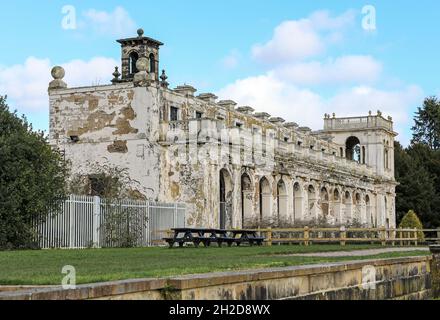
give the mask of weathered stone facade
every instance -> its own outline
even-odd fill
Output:
[[[62,80],[64,73],[57,69],[55,80],[49,87],[50,105],[50,139],[52,144],[64,151],[66,158],[71,161],[75,174],[92,175],[96,164],[126,168],[130,177],[132,190],[152,200],[183,202],[187,204],[187,225],[203,227],[241,227],[263,222],[282,221],[288,223],[324,218],[331,223],[344,223],[355,220],[367,225],[395,227],[394,136],[392,118],[384,118],[380,112],[363,117],[347,118],[325,115],[324,130],[315,132],[264,113],[255,113],[251,107],[238,107],[234,101],[218,101],[214,94],[195,95],[196,89],[188,85],[180,86],[173,90],[169,89],[165,72],[159,78],[159,41],[144,37],[141,29],[137,38],[118,40],[122,47],[122,77],[116,69],[111,85],[68,89]]]

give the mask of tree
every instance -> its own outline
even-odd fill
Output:
[[[423,224],[427,227],[436,227],[440,225],[440,216],[436,211],[438,198],[435,187],[435,179],[415,155],[407,150],[403,149],[399,142],[395,142],[395,173],[396,179],[399,183],[396,189],[397,196],[396,199],[396,211],[397,219],[399,222],[410,209],[419,212]],[[417,153],[420,157],[422,149],[417,147],[412,150],[418,150]]]
[[[422,143],[428,145],[430,149],[435,150],[440,150],[440,101],[435,97],[429,97],[425,99],[422,109],[419,107],[414,119],[415,123],[414,127],[412,128],[413,132],[413,144]]]
[[[416,229],[420,230],[424,228],[419,218],[416,213],[412,210],[410,210],[403,218],[400,224],[399,223],[399,228],[406,229]],[[424,236],[423,232],[418,232],[418,239],[423,240]]]
[[[0,96],[0,248],[22,248],[31,246],[34,234],[32,222],[39,218],[44,219],[49,212],[49,208],[56,208],[57,200],[65,197],[66,166],[59,152],[50,147],[43,132],[35,132],[32,127],[24,117],[18,117],[16,112],[10,112],[6,101],[6,97]]]

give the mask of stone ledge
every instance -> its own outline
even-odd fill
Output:
[[[323,276],[330,273],[345,272],[353,270],[358,270],[367,265],[371,265],[375,267],[422,263],[429,264],[433,257],[429,256],[421,256],[417,257],[408,257],[374,260],[350,261],[317,265],[310,265],[264,269],[251,270],[235,272],[224,272],[157,279],[134,279],[92,284],[78,285],[76,289],[70,290],[64,290],[59,287],[47,288],[35,287],[37,288],[24,287],[26,290],[0,292],[0,300],[80,300],[119,297],[127,296],[131,294],[153,292],[157,293],[168,288],[176,291],[195,290],[211,287],[218,287],[243,283],[254,283],[287,278],[314,276]],[[413,275],[397,274],[397,279],[381,279],[387,281],[395,281],[411,277],[417,277],[429,274],[429,270],[423,269]]]
[[[78,285],[76,289],[68,290],[64,290],[60,287],[35,289],[20,291],[0,293],[0,300],[76,300],[95,299],[105,297],[148,291],[160,290],[166,287],[166,279],[134,279],[132,280],[125,280],[92,284]]]
[[[337,272],[353,270],[361,268],[367,265],[372,265],[376,267],[406,263],[429,262],[432,258],[428,256],[414,257],[395,258],[375,260],[350,261],[333,263],[329,263],[318,265],[311,265],[261,269],[233,272],[224,272],[195,275],[187,275],[179,277],[173,277],[168,280],[168,284],[173,288],[181,290],[196,288],[230,284],[283,278]]]

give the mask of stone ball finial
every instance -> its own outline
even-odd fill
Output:
[[[144,30],[141,28],[140,27],[137,31],[138,36],[141,37],[144,35]]]
[[[55,66],[51,71],[51,73],[52,77],[56,80],[60,80],[64,78],[65,74],[65,69],[60,66]]]
[[[143,57],[139,59],[138,60],[136,63],[136,67],[138,71],[147,71],[148,69],[148,59],[144,57]]]
[[[49,84],[49,90],[59,89],[63,89],[67,88],[67,84],[62,80],[64,78],[65,74],[65,70],[60,66],[56,66],[51,70],[51,74],[54,79]]]

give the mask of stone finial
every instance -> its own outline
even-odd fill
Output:
[[[136,67],[138,71],[134,76],[133,83],[134,81],[135,86],[147,86],[149,82],[148,74],[147,69],[148,71],[148,59],[144,57],[138,59],[136,63]]]
[[[184,95],[187,97],[193,97],[195,92],[197,92],[197,89],[196,89],[190,85],[184,84],[186,85],[178,86],[173,90],[176,92]]]
[[[293,122],[288,122],[284,124],[284,127],[289,128],[295,128],[299,127],[297,123]]]
[[[139,38],[143,37],[144,33],[144,30],[141,28],[140,27],[137,31],[138,36]]]
[[[168,77],[165,72],[165,70],[162,70],[162,73],[160,77],[161,81],[160,83],[161,87],[166,88],[168,88],[169,84],[167,81]]]
[[[308,127],[300,127],[298,130],[302,132],[313,132],[311,131],[313,130]]]
[[[199,95],[198,94],[197,98],[206,102],[211,103],[215,103],[218,98],[215,94],[209,93],[203,93]]]
[[[116,83],[120,81],[119,78],[121,75],[121,73],[119,71],[119,67],[116,66],[115,69],[114,73],[112,74],[114,77],[111,82],[114,83]]]
[[[248,106],[241,106],[243,107],[238,107],[236,110],[241,113],[249,115],[253,113],[255,111],[252,107]]]
[[[280,125],[284,123],[286,121],[283,118],[279,117],[272,117],[274,118],[270,118],[269,121],[269,122]]]
[[[267,120],[271,117],[271,115],[265,112],[258,112],[260,113],[255,113],[254,115],[255,117],[260,119]]]
[[[67,88],[67,84],[63,81],[63,79],[65,75],[65,70],[60,66],[56,66],[51,70],[51,74],[54,79],[54,80],[49,83],[49,90],[56,89],[63,89]]]
[[[217,103],[220,106],[232,111],[235,107],[238,104],[234,101],[230,100],[222,100]]]
[[[382,116],[382,112],[379,110],[377,110],[377,114],[378,116]]]
[[[332,115],[333,118],[336,118],[336,114],[334,112]]]
[[[394,119],[390,116],[388,116],[388,120],[391,121]]]
[[[372,111],[370,109],[369,114],[369,116],[372,116]]]

